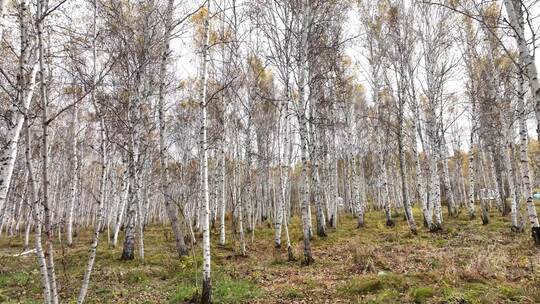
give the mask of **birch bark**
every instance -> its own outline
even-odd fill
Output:
[[[92,238],[92,243],[89,252],[89,256],[82,283],[79,293],[77,301],[78,304],[82,304],[84,302],[90,282],[90,278],[95,260],[99,239],[100,230],[103,220],[103,211],[105,203],[106,195],[107,169],[108,164],[106,140],[107,139],[104,112],[101,109],[97,102],[95,93],[96,81],[96,71],[97,51],[96,46],[97,32],[96,28],[97,14],[97,0],[93,0],[92,44],[92,82],[91,101],[96,113],[99,118],[99,132],[100,148],[99,152],[100,158],[100,164],[101,168],[100,172],[98,193],[96,221]]]
[[[188,250],[184,240],[184,234],[178,220],[176,208],[171,204],[170,189],[170,183],[168,171],[168,160],[166,156],[167,147],[165,142],[166,134],[166,129],[164,105],[166,81],[166,74],[167,66],[170,56],[170,41],[173,28],[173,22],[174,0],[168,0],[165,13],[164,25],[165,29],[159,70],[160,80],[158,91],[158,107],[159,133],[159,148],[160,170],[161,195],[170,221],[175,238],[176,249],[179,257],[188,255]]]
[[[308,40],[308,33],[311,20],[310,3],[305,3],[302,5],[301,30],[301,35],[298,50],[299,54],[298,79],[298,96],[297,117],[299,125],[300,138],[301,142],[300,147],[302,164],[301,183],[303,187],[301,198],[302,227],[303,233],[304,257],[303,262],[306,266],[314,262],[311,250],[311,242],[309,204],[309,179],[307,170],[309,165],[308,154],[308,150],[307,113],[305,107],[306,100],[305,91],[307,83],[306,81],[305,52]]]
[[[73,228],[74,212],[75,204],[77,197],[77,186],[78,182],[77,178],[78,174],[78,138],[78,110],[76,105],[73,110],[74,112],[73,116],[72,129],[73,134],[72,141],[72,158],[71,162],[72,168],[71,172],[72,174],[70,198],[68,215],[67,232],[67,242],[68,246],[72,246],[73,242]]]
[[[211,304],[211,263],[210,240],[209,213],[210,209],[208,177],[208,154],[207,131],[207,73],[209,41],[209,24],[211,1],[206,0],[206,15],[204,21],[204,26],[202,56],[202,72],[200,100],[201,113],[202,117],[202,138],[201,142],[202,156],[202,180],[203,186],[202,188],[204,201],[203,204],[203,218],[202,222],[203,234],[203,270],[201,303],[206,304]]]
[[[56,279],[54,261],[53,235],[52,212],[49,197],[49,143],[48,98],[46,84],[45,54],[43,36],[43,29],[45,6],[46,4],[44,0],[38,0],[37,3],[36,23],[38,44],[38,56],[40,80],[41,119],[42,135],[42,166],[41,170],[43,187],[42,188],[42,202],[44,214],[44,224],[46,239],[46,245],[45,256],[47,264],[47,272],[49,279],[52,303],[57,304],[59,301]]]
[[[38,197],[37,186],[34,178],[31,157],[31,144],[30,129],[25,119],[25,140],[26,144],[25,149],[25,159],[26,169],[28,173],[28,181],[30,190],[29,193],[30,200],[32,201],[33,218],[35,221],[34,242],[41,276],[41,280],[43,289],[44,303],[49,304],[53,303],[48,272],[47,263],[42,244],[42,215],[40,201]],[[26,115],[27,110],[25,110]]]

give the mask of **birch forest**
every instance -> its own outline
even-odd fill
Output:
[[[540,0],[0,0],[0,303],[536,303],[540,303],[540,227],[537,211],[540,206],[540,58]]]

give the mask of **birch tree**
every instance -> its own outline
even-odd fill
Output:
[[[202,154],[201,165],[202,174],[203,192],[203,220],[202,224],[203,234],[203,269],[201,303],[211,303],[211,263],[210,240],[209,209],[210,207],[208,177],[208,154],[207,131],[207,107],[208,103],[207,96],[207,66],[208,62],[209,34],[210,2],[210,0],[207,0],[205,8],[206,10],[206,15],[204,19],[204,23],[203,42],[201,58],[201,75],[200,102],[202,126],[201,150]]]
[[[160,177],[162,197],[172,228],[175,238],[178,257],[187,256],[188,252],[184,239],[184,235],[179,224],[176,211],[174,207],[171,203],[171,198],[169,192],[170,184],[168,170],[167,145],[165,141],[166,135],[165,100],[166,78],[167,66],[170,55],[170,41],[173,29],[174,0],[168,0],[165,9],[163,24],[164,29],[163,38],[163,42],[159,70],[159,75],[160,82],[158,90],[158,106],[159,132],[159,150],[160,170],[161,172]]]

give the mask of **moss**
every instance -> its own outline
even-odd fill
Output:
[[[31,277],[29,273],[24,271],[18,271],[10,274],[0,274],[0,288],[5,287],[25,286],[31,281]]]
[[[499,296],[498,287],[491,287],[487,285],[480,283],[472,283],[459,287],[445,288],[443,291],[443,299],[448,303],[469,303],[473,304],[488,303],[495,303],[508,302],[508,299]]]
[[[447,246],[448,244],[448,240],[444,239],[440,238],[442,239],[438,239],[434,240],[435,247],[436,246],[440,248],[443,248]]]
[[[372,293],[383,289],[383,283],[378,279],[361,279],[355,278],[340,289],[341,293],[352,295],[362,295]]]
[[[522,288],[517,288],[507,285],[501,285],[503,286],[499,286],[499,291],[500,293],[503,297],[512,301],[520,301],[523,297],[527,295],[527,292]]]
[[[428,299],[434,297],[435,293],[434,289],[430,287],[416,287],[411,289],[410,295],[414,302],[417,303],[425,303]]]
[[[375,297],[367,302],[371,303],[398,303],[402,302],[400,293],[396,290],[392,289],[385,289],[383,290],[382,290],[374,296]]]
[[[441,265],[440,266],[440,261],[436,259],[432,260],[429,263],[432,269],[435,269],[440,267]]]
[[[8,275],[6,274],[0,274],[0,288],[5,287],[8,285]]]
[[[291,287],[287,288],[286,288],[283,294],[283,296],[284,298],[293,300],[294,299],[299,299],[304,297],[303,293],[299,290],[295,288],[289,288]]]
[[[380,279],[384,286],[384,287],[389,288],[396,289],[394,290],[404,291],[408,289],[408,281],[413,278],[406,278],[402,275],[397,274],[389,272],[382,276],[380,276]]]
[[[308,289],[315,289],[320,284],[314,280],[315,279],[309,278],[308,278],[304,280],[304,286]]]

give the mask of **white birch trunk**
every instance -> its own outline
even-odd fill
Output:
[[[74,214],[75,202],[77,198],[77,186],[78,182],[77,178],[78,174],[78,143],[78,110],[76,105],[73,110],[74,112],[73,116],[72,129],[73,134],[72,143],[72,156],[71,185],[69,202],[69,206],[67,228],[67,242],[68,246],[72,246],[73,242],[73,226]]]
[[[52,298],[49,278],[46,259],[42,245],[42,216],[41,207],[39,203],[37,186],[34,178],[31,157],[31,142],[30,131],[27,123],[25,123],[25,139],[26,143],[25,152],[25,157],[26,169],[28,172],[28,181],[30,189],[30,193],[29,197],[32,202],[33,218],[35,220],[34,243],[40,271],[43,290],[44,303],[49,304],[53,303]]]
[[[124,213],[126,207],[129,195],[130,183],[129,178],[128,169],[125,169],[122,178],[121,189],[120,193],[118,197],[119,201],[115,225],[112,245],[114,249],[116,247],[120,230],[123,221]]]
[[[438,168],[440,154],[438,150],[437,137],[436,122],[435,113],[432,107],[434,105],[428,105],[427,114],[427,132],[430,144],[430,150],[428,155],[430,166],[429,164],[430,170],[431,183],[430,190],[430,204],[434,217],[434,221],[432,229],[434,231],[442,229],[442,216],[441,201],[440,178],[440,174],[439,170],[443,168]]]
[[[77,302],[78,304],[82,304],[84,302],[88,289],[91,274],[96,256],[97,249],[99,242],[100,227],[103,221],[103,212],[106,196],[107,168],[107,163],[106,130],[104,113],[101,110],[95,98],[96,82],[96,63],[97,59],[96,46],[97,31],[96,29],[97,7],[97,0],[93,0],[93,29],[92,33],[93,37],[92,42],[92,85],[91,100],[96,113],[99,118],[100,160],[101,169],[100,174],[97,207],[96,223],[95,224],[87,265],[78,297]]]
[[[448,209],[450,216],[457,217],[457,209],[454,195],[453,190],[451,183],[448,166],[448,148],[446,144],[446,140],[444,138],[444,134],[441,134],[441,145],[442,165],[444,184],[447,199]]]
[[[510,212],[511,218],[511,230],[517,232],[523,229],[519,227],[518,218],[519,217],[518,212],[519,198],[517,188],[514,182],[514,178],[515,176],[514,171],[513,154],[512,156],[513,146],[513,138],[512,125],[511,119],[501,108],[500,112],[501,122],[501,126],[503,134],[501,146],[503,147],[502,155],[504,158],[504,168],[506,172],[509,189],[509,195],[511,198]]]
[[[389,199],[389,192],[388,177],[384,152],[382,135],[380,133],[383,131],[379,130],[375,132],[377,132],[377,147],[378,159],[380,174],[379,178],[380,182],[379,183],[381,191],[381,198],[385,216],[386,220],[386,225],[390,227],[395,225],[392,219],[391,207]]]
[[[209,196],[208,173],[208,154],[207,131],[207,74],[209,39],[210,0],[206,0],[206,10],[207,14],[204,20],[204,27],[202,57],[202,72],[200,101],[202,120],[202,138],[201,143],[202,161],[202,188],[204,201],[203,202],[203,219],[202,223],[203,235],[203,241],[202,245],[203,249],[203,286],[201,298],[201,303],[206,304],[211,304],[211,263],[210,240],[209,211],[210,206]]]
[[[130,133],[128,140],[128,151],[127,155],[128,161],[127,165],[128,177],[128,188],[127,193],[125,223],[124,227],[125,234],[121,259],[124,260],[130,260],[134,259],[136,219],[137,215],[139,185],[137,168],[138,158],[138,132],[136,129],[139,127],[134,125],[134,121],[137,121],[136,116],[137,109],[135,109],[136,105],[135,106],[131,100],[129,107],[129,113],[132,118],[127,120],[131,120]]]
[[[277,132],[279,160],[279,185],[280,189],[276,207],[275,218],[275,224],[274,243],[276,248],[281,248],[281,234],[283,219],[284,208],[286,197],[285,187],[286,183],[284,173],[287,168],[285,165],[286,153],[288,145],[287,122],[288,124],[287,113],[287,99],[281,106]],[[283,137],[283,145],[281,140]]]
[[[476,103],[474,100],[472,103],[472,113],[470,139],[469,149],[468,156],[468,164],[469,186],[469,195],[467,205],[468,210],[470,219],[474,219],[476,215],[475,206],[475,187],[476,183],[475,170],[475,165],[474,167],[475,159],[474,154],[475,144],[476,114]]]
[[[180,257],[188,255],[188,251],[184,239],[184,235],[178,220],[176,208],[171,204],[170,191],[170,184],[168,170],[168,159],[166,156],[167,146],[165,142],[166,134],[165,117],[164,108],[166,72],[167,65],[170,55],[170,41],[173,28],[172,21],[174,6],[174,0],[168,0],[165,15],[165,24],[164,39],[163,43],[159,70],[160,80],[158,92],[158,107],[159,133],[160,180],[161,184],[162,199],[164,203],[173,231],[178,256]]]
[[[405,101],[401,98],[398,102],[398,162],[399,172],[401,184],[401,196],[405,214],[409,227],[409,228],[413,234],[417,234],[416,226],[410,200],[409,201],[408,184],[406,178],[407,173],[406,172],[405,154],[404,147],[404,105]]]
[[[305,265],[310,265],[313,261],[311,249],[311,239],[309,205],[309,179],[307,170],[309,165],[308,154],[308,149],[307,112],[305,106],[306,100],[305,95],[306,83],[306,69],[305,64],[306,50],[308,39],[308,28],[311,22],[310,4],[305,2],[301,19],[301,35],[299,47],[299,59],[298,82],[298,102],[297,117],[299,125],[300,138],[301,142],[300,145],[302,165],[301,182],[303,186],[303,191],[301,197],[301,207],[304,253],[304,257],[303,261]]]
[[[46,245],[45,256],[47,264],[47,273],[49,277],[49,281],[52,301],[53,304],[57,304],[59,301],[56,279],[54,261],[53,235],[52,214],[49,198],[49,170],[48,166],[49,160],[49,142],[48,138],[49,134],[48,109],[48,99],[45,75],[46,71],[45,66],[43,34],[43,29],[45,6],[44,0],[38,0],[37,3],[36,23],[38,43],[38,53],[40,77],[41,120],[42,134],[42,181],[43,185],[42,190],[42,203],[44,210],[44,224],[46,239]]]
[[[219,231],[220,229],[219,245],[224,246],[226,241],[225,219],[226,211],[226,180],[225,182],[226,174],[226,168],[225,145],[225,141],[223,138],[222,142],[221,153],[221,159],[220,182],[220,208],[219,212],[220,216],[220,226]]]

